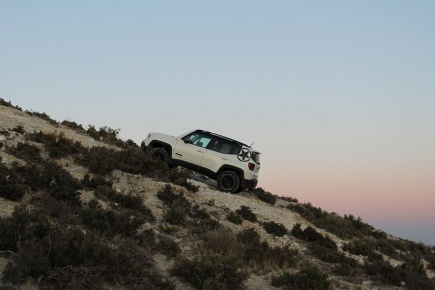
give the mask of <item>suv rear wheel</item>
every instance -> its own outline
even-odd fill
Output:
[[[219,188],[221,191],[235,193],[239,188],[240,184],[240,180],[238,176],[235,172],[231,171],[223,171],[219,176],[217,180],[217,184]]]

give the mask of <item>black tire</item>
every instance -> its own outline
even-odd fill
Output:
[[[245,188],[244,188],[240,186],[239,187],[236,191],[232,192],[234,193],[238,193],[242,192]]]
[[[155,161],[161,162],[165,164],[169,165],[169,156],[167,152],[162,148],[153,148],[149,153],[150,158]]]
[[[221,191],[235,193],[239,188],[240,184],[240,180],[238,176],[235,172],[231,171],[223,171],[219,176],[217,180],[217,184],[219,188]]]

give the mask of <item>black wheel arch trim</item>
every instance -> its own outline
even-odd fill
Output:
[[[218,170],[216,174],[216,179],[223,171],[227,171],[228,170],[236,172],[240,179],[240,181],[244,180],[244,172],[240,168],[230,165],[224,164],[226,165],[222,165],[219,170]]]
[[[148,146],[147,145],[148,152],[154,148],[157,148],[162,147],[166,149],[169,156],[169,159],[172,160],[172,146],[169,144],[168,143],[156,140],[152,140]]]

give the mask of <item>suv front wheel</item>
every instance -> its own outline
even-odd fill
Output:
[[[150,151],[149,156],[150,156],[152,160],[161,162],[165,164],[168,164],[169,162],[169,156],[167,152],[162,148],[154,148]]]
[[[235,172],[231,171],[224,171],[218,176],[217,183],[219,189],[225,192],[229,192],[234,193],[239,189],[240,184],[240,180],[238,176]]]

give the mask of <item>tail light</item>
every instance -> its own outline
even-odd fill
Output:
[[[148,134],[147,138],[150,138],[151,136],[151,134]]]
[[[255,164],[253,163],[248,163],[248,168],[252,171],[254,171],[255,167]]]

